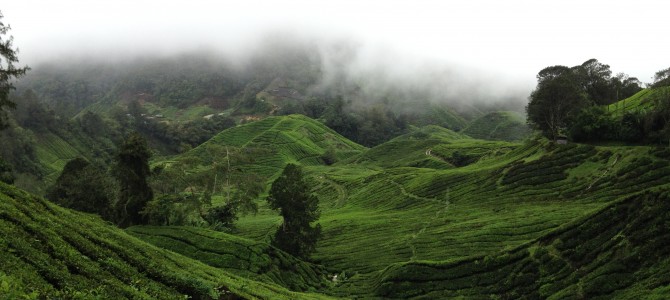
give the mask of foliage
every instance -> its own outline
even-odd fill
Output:
[[[602,107],[598,106],[592,106],[583,109],[576,117],[574,122],[570,126],[569,131],[571,139],[577,142],[588,141],[617,140],[618,125]]]
[[[563,66],[546,67],[538,75],[538,84],[535,90],[531,93],[530,102],[527,108],[528,120],[534,127],[543,131],[547,137],[555,138],[560,131],[569,130],[571,135],[578,140],[584,141],[588,139],[638,141],[642,139],[634,137],[640,127],[637,114],[624,117],[620,125],[608,121],[602,110],[592,107],[596,105],[607,105],[632,96],[642,90],[640,81],[621,72],[612,78],[610,66],[602,63],[595,59],[591,59],[578,66],[570,68]],[[607,136],[597,136],[596,132],[604,132]]]
[[[591,214],[550,233],[537,240],[519,247],[484,256],[477,256],[459,260],[436,262],[413,262],[395,265],[386,269],[376,290],[376,296],[386,298],[404,298],[417,297],[442,298],[461,297],[474,298],[495,295],[502,298],[635,298],[641,295],[651,295],[653,290],[665,285],[657,276],[665,276],[669,252],[663,245],[669,241],[670,235],[662,231],[668,228],[667,211],[670,200],[667,191],[638,194],[613,203]],[[667,297],[667,291],[655,295],[660,298]]]
[[[354,111],[346,108],[347,102],[340,97],[334,100],[324,112],[325,125],[346,137],[356,142],[369,147],[377,145],[389,140],[406,132],[408,126],[407,121],[407,116],[397,114],[392,111],[386,106],[379,104],[364,108],[360,108]]]
[[[589,104],[585,94],[579,84],[578,78],[571,69],[564,66],[547,67],[537,74],[538,82],[536,89],[531,94],[530,101],[527,107],[527,112],[529,123],[538,129],[542,130],[546,136],[553,139],[557,137],[563,129],[568,127],[575,116],[581,109]]]
[[[656,88],[666,86],[670,86],[670,68],[668,68],[659,71],[655,73],[654,80],[654,82],[651,86]]]
[[[170,226],[135,226],[127,229],[129,233],[147,242],[191,258],[196,259],[213,267],[220,268],[235,274],[263,282],[277,284],[293,290],[304,291],[324,288],[329,286],[326,277],[325,267],[303,261],[283,251],[265,243],[203,228]]]
[[[304,294],[291,292],[277,285],[246,279],[232,273],[148,244],[105,222],[97,216],[63,208],[11,186],[0,183],[0,273],[0,298],[21,299],[237,299],[311,299],[326,298],[315,294]]]
[[[3,16],[0,11],[0,129],[7,128],[5,107],[10,108],[15,108],[16,104],[9,99],[10,92],[15,88],[11,80],[23,76],[30,69],[27,67],[17,68],[16,64],[18,61],[17,50],[13,48],[13,36],[6,36],[10,29],[11,29],[9,25],[5,25],[2,21]]]
[[[494,140],[515,141],[522,140],[530,135],[531,131],[521,114],[514,112],[497,111],[489,113],[472,121],[462,132],[463,133],[474,138]]]
[[[114,215],[111,212],[111,207],[113,195],[110,190],[111,182],[101,170],[83,158],[75,158],[67,163],[54,185],[49,188],[46,198],[64,207],[84,212],[94,213],[98,214],[104,218],[110,218]]]
[[[575,71],[577,77],[587,95],[590,100],[597,104],[608,104],[612,98],[610,85],[611,79],[611,73],[610,66],[602,63],[595,59],[590,59],[578,66],[573,68]]]
[[[211,225],[215,229],[220,230],[225,229],[229,229],[234,227],[234,223],[238,218],[237,212],[237,208],[233,202],[228,202],[226,204],[214,207],[210,209],[206,217],[206,219]]]
[[[125,227],[138,224],[146,224],[147,220],[146,216],[141,213],[147,204],[153,197],[153,192],[147,181],[150,175],[150,171],[148,163],[151,153],[144,139],[137,132],[129,135],[120,147],[115,158],[115,162],[113,173],[120,186],[119,197],[115,205],[117,222],[120,226]]]
[[[316,249],[316,243],[321,232],[321,227],[318,223],[314,228],[310,224],[318,219],[320,214],[318,208],[318,198],[314,195],[310,193],[309,188],[303,177],[301,168],[293,164],[287,164],[280,176],[272,184],[267,200],[271,209],[278,210],[283,219],[281,226],[276,231],[272,244],[281,249],[299,258],[308,258],[312,252]]]
[[[603,106],[593,106],[585,108],[576,116],[569,129],[570,136],[574,141],[583,142],[608,141],[619,141],[631,143],[664,143],[669,141],[670,125],[670,88],[665,87],[642,91],[631,98],[620,101],[626,103],[617,103],[607,107],[607,112]]]
[[[5,182],[3,183],[11,184],[14,182],[15,178],[13,174],[12,173],[12,167],[5,161],[0,157],[0,182]]]

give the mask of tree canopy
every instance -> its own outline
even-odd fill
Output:
[[[537,129],[542,130],[547,137],[554,138],[559,134],[565,134],[569,130],[576,136],[583,137],[596,135],[603,129],[595,124],[579,124],[590,128],[577,128],[572,124],[576,117],[583,109],[596,105],[607,105],[629,97],[639,92],[642,88],[639,80],[624,73],[619,73],[613,77],[609,65],[600,62],[596,59],[590,59],[579,65],[572,67],[558,65],[544,68],[537,75],[538,82],[535,90],[531,93],[527,107],[528,123]],[[584,113],[584,117],[591,119],[601,117],[595,114],[605,111],[596,109]],[[662,77],[661,71],[657,77]]]
[[[151,153],[144,138],[136,132],[129,135],[120,147],[115,158],[115,163],[113,171],[115,177],[120,184],[119,198],[116,204],[116,211],[119,226],[124,227],[139,224],[146,224],[147,218],[142,212],[147,204],[153,197],[153,192],[151,188],[148,184],[148,178],[151,173],[148,163]]]
[[[81,211],[98,214],[106,218],[111,216],[110,208],[111,200],[110,193],[108,190],[110,185],[104,173],[89,162],[82,158],[75,158],[67,163],[55,183],[49,190],[47,194],[48,199],[65,207]]]
[[[6,37],[7,34],[11,28],[9,25],[5,25],[2,21],[3,16],[0,11],[0,129],[5,128],[7,125],[5,118],[5,113],[4,108],[15,108],[16,104],[9,99],[9,92],[15,88],[11,82],[12,78],[17,78],[22,76],[30,69],[27,67],[18,68],[15,64],[19,61],[17,56],[18,50],[13,48],[13,36]]]
[[[292,164],[287,164],[281,175],[273,183],[268,196],[267,200],[271,208],[279,211],[283,219],[283,223],[276,233],[272,243],[279,248],[297,257],[306,258],[315,250],[317,240],[321,232],[321,228],[319,224],[313,227],[310,224],[318,219],[320,215],[318,208],[318,198],[310,193],[308,185],[304,180],[302,171],[299,166]]]
[[[568,126],[568,120],[586,106],[588,102],[586,95],[579,84],[578,78],[574,72],[569,68],[564,66],[551,66],[540,71],[537,76],[538,80],[538,84],[535,90],[531,94],[529,103],[527,107],[527,111],[529,123],[538,129],[542,130],[548,137],[555,138],[563,130]]]

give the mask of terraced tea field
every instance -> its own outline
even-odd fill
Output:
[[[125,299],[183,299],[189,297],[204,299],[233,299],[237,297],[275,299],[317,299],[325,297],[314,294],[310,295],[291,292],[275,284],[253,281],[200,262],[148,244],[103,221],[99,217],[65,209],[13,187],[0,182],[0,275],[0,296],[4,299],[41,299],[45,298],[78,299],[104,298]]]
[[[320,200],[322,234],[311,262],[303,262],[268,244],[282,219],[259,198],[259,214],[241,217],[232,235],[202,228],[169,226],[134,226],[122,232],[97,217],[64,209],[9,186],[0,185],[0,265],[0,294],[35,297],[90,298],[99,295],[117,298],[229,298],[291,299],[336,297],[377,299],[494,298],[514,299],[519,298],[664,298],[670,294],[670,251],[665,247],[670,241],[669,207],[670,155],[669,149],[640,146],[605,147],[579,144],[559,145],[537,137],[516,143],[478,140],[440,127],[427,126],[368,150],[345,139],[319,123],[302,116],[274,117],[223,131],[213,139],[187,153],[159,163],[194,174],[207,170],[231,150],[253,154],[251,159],[239,162],[239,167],[261,174],[268,185],[286,163],[302,164],[313,192]],[[331,148],[340,162],[328,166],[321,156]]]
[[[596,219],[606,211],[621,209],[616,203],[631,201],[641,192],[665,189],[670,178],[667,150],[645,147],[598,147],[577,144],[559,145],[541,139],[515,143],[476,140],[439,127],[426,127],[368,150],[346,150],[353,155],[330,167],[308,158],[320,152],[304,149],[324,149],[312,146],[313,141],[304,138],[306,130],[294,118],[290,121],[268,122],[261,127],[247,127],[248,132],[222,133],[215,143],[244,147],[254,143],[272,145],[274,153],[283,153],[257,165],[269,164],[278,168],[264,168],[268,175],[279,170],[282,163],[303,162],[314,193],[320,198],[322,237],[312,258],[330,274],[341,274],[336,283],[313,288],[320,293],[343,297],[386,298],[502,295],[509,298],[528,296],[549,297],[589,295],[606,297],[618,294],[620,289],[633,293],[639,289],[622,283],[596,293],[582,291],[581,282],[600,273],[597,265],[567,279],[541,263],[531,269],[524,269],[529,261],[550,259],[532,251],[562,235],[561,242],[575,245],[583,243],[602,253],[616,252],[614,244],[591,244],[581,238],[607,239],[613,232],[605,229],[622,227],[628,221],[613,219],[586,237],[575,233],[585,224],[602,224]],[[258,215],[244,217],[237,222],[238,234],[248,241],[268,243],[281,219],[260,200],[261,209]],[[573,255],[571,251],[592,251],[586,248],[574,249],[567,247],[555,256]],[[273,134],[294,139],[274,144]],[[574,264],[563,272],[579,273]],[[608,259],[602,263],[618,263],[618,259]],[[537,285],[525,284],[530,277]],[[273,130],[290,131],[281,135]],[[499,280],[509,283],[501,288]],[[520,274],[511,276],[509,269]],[[545,285],[553,280],[561,283]],[[256,128],[265,128],[259,135]]]

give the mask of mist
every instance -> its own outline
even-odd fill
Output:
[[[118,68],[148,59],[171,59],[190,55],[205,57],[243,72],[259,58],[282,60],[299,57],[318,67],[318,78],[308,86],[312,92],[357,90],[356,104],[382,98],[391,94],[404,98],[407,103],[420,100],[457,105],[512,103],[515,110],[521,110],[534,86],[536,72],[549,65],[576,65],[593,57],[612,66],[613,73],[625,72],[646,82],[656,70],[667,67],[662,37],[669,21],[657,7],[664,2],[652,0],[630,3],[605,1],[548,3],[533,1],[516,1],[509,3],[483,0],[461,3],[434,1],[407,2],[391,1],[385,3],[342,1],[336,3],[309,1],[252,1],[219,3],[210,1],[52,1],[21,0],[3,4],[4,21],[12,26],[15,46],[19,47],[21,63],[37,69],[46,64],[72,66],[98,64]],[[643,48],[631,41],[645,41]]]

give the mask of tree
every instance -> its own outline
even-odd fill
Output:
[[[654,80],[652,87],[655,87],[670,86],[670,68],[668,68],[659,71],[655,73]]]
[[[110,194],[108,190],[109,185],[104,173],[83,158],[75,158],[66,164],[61,174],[52,187],[50,187],[46,197],[50,200],[62,206],[80,211],[98,214],[106,218],[111,216],[110,209]]]
[[[537,74],[538,84],[535,90],[531,94],[528,106],[526,107],[528,119],[528,123],[532,126],[543,131],[545,135],[550,138],[555,139],[560,132],[568,127],[571,118],[582,110],[581,109],[589,104],[585,94],[579,84],[578,79],[570,68],[563,66],[554,66],[543,69]]]
[[[13,40],[13,36],[5,37],[11,28],[9,25],[5,25],[2,21],[3,16],[0,11],[0,129],[5,129],[8,125],[5,120],[5,112],[4,107],[13,109],[17,105],[9,99],[9,94],[11,90],[15,89],[11,81],[12,78],[18,78],[24,75],[29,69],[28,67],[18,68],[14,65],[18,62],[17,52],[18,54],[18,49],[14,49],[12,44]]]
[[[119,183],[120,187],[119,199],[116,204],[117,222],[119,226],[124,227],[139,224],[146,224],[147,220],[146,215],[141,213],[147,204],[153,197],[153,192],[147,181],[150,174],[150,169],[148,163],[151,154],[143,137],[136,132],[129,135],[119,149],[115,159],[115,163],[113,171],[115,177]]]
[[[611,78],[611,83],[610,83],[613,94],[614,95],[613,100],[616,101],[627,98],[642,90],[641,83],[638,78],[634,77],[630,77],[624,73],[618,73],[616,76]]]
[[[318,207],[318,198],[309,192],[308,184],[304,181],[302,171],[299,166],[292,164],[287,164],[281,175],[272,184],[267,200],[271,208],[279,211],[283,219],[282,225],[276,231],[272,244],[294,256],[307,259],[311,253],[315,250],[317,240],[321,232],[320,223],[313,227],[310,224],[318,219],[320,214]]]
[[[611,73],[610,66],[599,62],[597,59],[589,59],[579,66],[575,67],[576,72],[579,78],[579,80],[584,90],[588,95],[589,99],[600,105],[609,104],[614,96],[611,89],[610,84]]]

